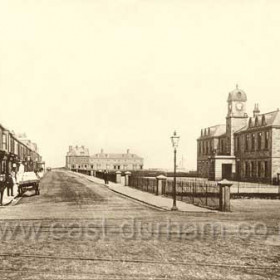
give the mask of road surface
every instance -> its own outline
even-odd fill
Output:
[[[276,279],[280,272],[279,262],[280,258],[278,236],[278,220],[280,207],[279,203],[275,203],[273,213],[266,213],[248,210],[243,213],[236,211],[232,213],[189,213],[161,211],[113,192],[103,185],[91,182],[72,173],[61,170],[55,170],[46,174],[41,183],[41,195],[37,197],[28,192],[16,205],[0,208],[1,225],[0,232],[0,266],[1,279],[132,279]],[[269,232],[265,234],[264,225]]]

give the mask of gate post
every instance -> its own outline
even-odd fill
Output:
[[[229,181],[225,179],[219,182],[218,183],[220,194],[219,209],[220,211],[229,212],[230,210],[230,188],[232,185],[233,184]]]
[[[160,175],[156,177],[157,181],[157,188],[156,195],[162,195],[162,182],[165,180],[167,180],[167,177],[163,175]]]
[[[121,171],[116,171],[116,183],[120,184],[121,182]]]
[[[125,174],[125,186],[129,186],[129,178],[131,174],[131,172],[130,171],[126,171]]]

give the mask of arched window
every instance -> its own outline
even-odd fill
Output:
[[[258,150],[261,150],[262,148],[262,132],[258,132]]]

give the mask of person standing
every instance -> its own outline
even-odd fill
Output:
[[[104,175],[103,173],[104,178],[104,182],[107,186],[108,182],[108,171],[106,170],[104,170]]]

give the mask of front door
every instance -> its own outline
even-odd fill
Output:
[[[222,179],[226,179],[230,180],[232,177],[232,164],[222,164]]]

